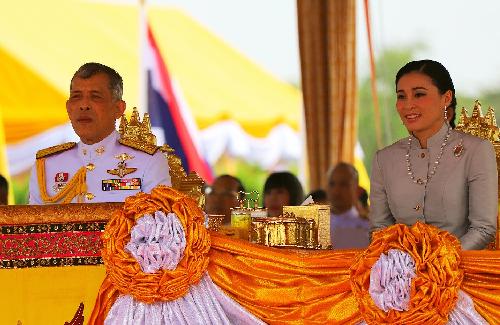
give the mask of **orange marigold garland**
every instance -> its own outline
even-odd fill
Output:
[[[368,248],[357,256],[354,263],[350,269],[351,288],[355,296],[364,319],[369,324],[446,324],[449,313],[453,308],[458,298],[458,293],[463,277],[463,272],[459,269],[461,248],[459,240],[449,233],[432,226],[418,222],[410,227],[400,223],[374,233],[372,242]],[[416,275],[411,284],[410,307],[408,311],[401,311],[391,310],[385,312],[377,307],[369,294],[370,272],[372,267],[383,253],[387,253],[391,249],[398,249],[409,254],[415,261]]]
[[[210,236],[204,225],[204,216],[202,211],[197,205],[195,201],[183,194],[171,188],[164,186],[158,186],[150,194],[140,193],[126,199],[123,209],[115,213],[107,225],[103,236],[104,240],[104,247],[102,251],[102,257],[106,266],[107,276],[119,293],[133,296],[136,300],[148,303],[163,301],[171,301],[186,295],[190,285],[198,283],[205,272],[208,265],[208,252],[210,248]],[[139,264],[124,248],[130,239],[131,231],[137,220],[146,214],[154,215],[154,211],[163,211],[166,215],[170,212],[175,213],[184,228],[186,239],[186,246],[183,257],[175,269],[171,271],[165,270],[160,270],[155,273],[144,273]]]

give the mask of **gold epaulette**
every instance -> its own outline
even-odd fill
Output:
[[[72,148],[76,145],[76,142],[68,142],[66,143],[54,146],[39,150],[36,155],[36,159],[42,158],[71,149]]]
[[[158,146],[145,142],[132,141],[127,139],[119,139],[119,143],[137,150],[142,151],[151,155],[153,155],[159,148]]]

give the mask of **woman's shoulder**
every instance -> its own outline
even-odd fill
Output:
[[[376,155],[379,156],[393,155],[395,152],[406,152],[407,147],[408,143],[408,136],[397,141],[392,144],[385,147],[381,149],[377,150]]]

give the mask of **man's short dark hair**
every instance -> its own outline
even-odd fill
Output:
[[[102,64],[93,62],[83,64],[77,71],[76,71],[71,80],[70,89],[71,90],[72,83],[75,78],[87,79],[99,73],[103,73],[107,75],[109,79],[109,88],[115,100],[122,100],[123,92],[123,80],[117,71],[112,68]]]
[[[229,178],[235,181],[238,185],[238,192],[245,192],[245,189],[242,183],[238,178],[228,174],[224,174],[219,176],[215,179],[225,178]]]

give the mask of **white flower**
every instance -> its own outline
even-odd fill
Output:
[[[131,238],[125,249],[138,261],[144,273],[154,273],[160,269],[172,270],[176,268],[183,255],[186,244],[185,234],[182,225],[177,217],[173,212],[166,215],[160,211],[156,211],[154,217],[150,215],[145,215],[139,219],[131,231]]]
[[[369,292],[374,302],[378,307],[386,312],[392,309],[400,311],[405,311],[409,309],[411,282],[415,274],[415,263],[413,259],[408,253],[395,249],[390,249],[386,254],[382,254],[372,268],[370,274],[370,281]]]

